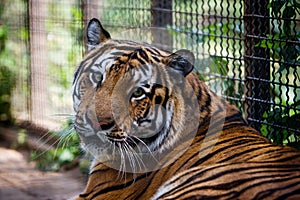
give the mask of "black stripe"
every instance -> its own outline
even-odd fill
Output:
[[[162,56],[160,52],[156,49],[155,48],[147,47],[146,50],[150,52],[151,52],[151,54]],[[158,62],[159,62],[159,61],[158,60]]]
[[[238,148],[234,143],[233,144],[231,140],[229,140],[230,144],[218,149],[213,152],[210,153],[200,159],[195,163],[191,166],[193,167],[197,166],[206,161],[211,160],[209,159],[216,157],[214,156],[229,148]],[[251,151],[260,150],[261,150],[262,147],[259,147],[255,146],[254,146]],[[217,142],[215,145],[211,145],[214,146],[218,146]],[[242,152],[249,152],[249,150],[244,151]],[[264,148],[269,148],[268,145],[267,147],[263,147]],[[197,154],[201,153],[201,151],[199,152],[197,152]],[[220,163],[218,160],[216,163]],[[224,143],[223,141],[222,143]],[[250,143],[249,145],[251,145]],[[208,148],[207,146],[206,148]]]
[[[139,49],[137,50],[131,54],[130,59],[134,60],[138,60],[143,66],[145,64],[144,60],[139,57],[138,58]]]
[[[140,67],[139,70],[141,70],[144,76],[147,76],[147,71],[149,71],[149,66],[148,65],[144,65]],[[137,81],[138,81],[138,80],[137,79]]]
[[[100,68],[104,67],[103,68],[105,69],[107,67],[103,66],[103,63],[107,61],[108,60],[113,60],[116,58],[114,57],[107,57],[109,58],[102,59],[100,63],[94,64],[94,61],[91,65],[91,68],[93,64],[94,65]],[[112,66],[115,64],[110,65]]]
[[[213,180],[227,174],[235,173],[240,171],[244,171],[244,169],[249,169],[248,167],[246,168],[237,168],[224,171],[218,173],[211,176],[207,178],[201,179],[195,182],[192,182],[196,179],[201,176],[208,171],[208,172],[213,170],[216,168],[218,169],[219,167],[218,165],[218,167],[212,168],[209,169],[204,172],[202,170],[198,172],[178,185],[177,186],[177,190],[181,188],[179,187],[183,187],[188,188],[189,185],[192,184],[195,186],[197,183],[201,183]],[[222,189],[229,190],[234,187],[235,187],[241,183],[239,182],[237,184],[236,180],[235,182],[231,181],[229,184],[225,185],[226,184],[221,184],[214,186],[210,186],[198,187],[192,190],[189,190],[182,194],[176,196],[178,197],[188,193],[189,192],[202,189],[215,189],[220,190]],[[173,193],[177,191],[175,190],[174,192],[174,190],[170,192]],[[239,181],[242,181],[246,179],[240,179]],[[251,179],[255,179],[257,178],[253,178]],[[220,167],[224,167],[222,166],[220,166]],[[222,187],[219,186],[222,185]],[[226,187],[227,185],[227,189]]]
[[[111,192],[117,190],[121,190],[129,186],[135,182],[136,182],[148,176],[146,175],[148,174],[144,174],[135,179],[132,179],[132,180],[125,183],[112,186],[108,187],[98,191],[94,194],[92,196],[90,199],[92,199],[102,194],[104,194],[108,192]]]
[[[227,190],[232,192],[232,188],[234,188],[250,181],[261,179],[269,178],[271,180],[263,181],[259,182],[258,185],[263,185],[267,183],[280,182],[284,181],[285,180],[289,180],[292,178],[288,177],[289,178],[274,179],[274,174],[270,174],[272,175],[264,176],[254,177],[242,179],[240,177],[239,179],[234,181],[230,180],[230,182],[226,183],[224,183],[212,186],[207,186],[197,187],[191,190],[187,190],[183,193],[176,196],[180,197],[185,195],[194,191],[205,190],[207,189],[212,190]],[[225,174],[238,172],[239,171],[244,171],[244,167],[242,170],[238,169],[239,170],[227,170],[226,173],[221,172],[209,178],[204,180],[200,180],[192,183],[194,187],[197,183],[201,183],[209,181],[222,176]],[[191,183],[196,177],[192,177],[186,181],[184,182],[188,183]],[[243,192],[239,191],[235,191],[235,195],[233,196],[238,197]],[[224,195],[216,195],[217,196],[213,196],[213,198],[217,198],[224,197]],[[180,184],[180,187],[184,186],[187,189],[189,184]],[[248,187],[249,188],[253,186],[251,183]],[[280,175],[276,177],[279,177],[284,176],[286,175]],[[247,172],[249,168],[245,168]],[[264,199],[260,197],[259,197],[258,199]],[[177,187],[179,190],[181,189]],[[227,194],[229,193],[225,194],[225,195],[229,195]]]
[[[89,193],[85,193],[83,194],[79,194],[79,197],[85,198],[86,197],[90,194]]]
[[[207,110],[210,114],[211,110],[209,108],[209,107],[211,104],[211,97],[208,92],[209,91],[205,91],[207,98],[205,101],[205,105],[201,106],[200,109],[200,114],[205,110]]]
[[[218,162],[226,162],[238,157],[241,156],[246,155],[244,154],[249,153],[257,150],[261,150],[263,148],[261,147],[257,147],[259,148],[252,148],[254,149],[250,148],[248,149],[238,153],[234,153],[233,155],[229,156],[228,156],[224,159],[223,159]],[[269,146],[265,146],[267,147],[263,147],[264,148],[269,148]],[[244,142],[245,144],[248,142]],[[238,146],[239,148],[242,146]]]
[[[299,197],[300,191],[299,187],[298,189],[292,191],[288,191],[288,192],[284,194],[279,196],[275,199],[273,200],[280,200],[285,199],[289,197],[292,197],[296,195]],[[280,189],[290,188],[292,187],[300,184],[300,181],[293,183],[283,188],[281,187],[277,189]]]
[[[285,158],[276,160],[276,161],[281,162],[285,162],[290,161],[294,159],[299,159],[300,157],[299,152],[298,154],[291,156],[286,155],[286,157]]]
[[[140,198],[146,191],[146,190],[150,189],[148,187],[151,185],[154,178],[154,176],[152,176],[150,180],[149,179],[148,183],[140,193],[139,195],[135,196],[135,199],[140,199]]]
[[[172,122],[173,118],[173,114],[171,117],[171,126],[167,127],[164,126],[161,130],[161,131],[154,136],[156,137],[155,140],[158,136],[162,136],[162,135],[164,136],[161,141],[160,144],[157,145],[155,149],[153,149],[153,151],[157,151],[160,146],[161,148],[161,145],[165,144],[170,132],[171,127],[174,129],[172,130],[176,130],[173,128]],[[153,141],[152,143],[149,145],[152,145]],[[164,135],[162,134],[165,133]]]
[[[161,104],[163,107],[167,109],[166,106],[169,99],[169,94],[168,96],[169,92],[169,90],[166,86],[165,88],[165,92],[166,94],[164,98],[163,97],[163,102]]]
[[[103,173],[113,169],[109,168],[107,168],[105,169],[91,170],[93,171],[89,174],[92,175],[96,173]],[[104,163],[99,163],[102,164]],[[93,167],[94,168],[97,166]]]
[[[257,199],[258,200],[263,199],[268,197],[273,193],[284,188],[289,188],[289,186],[284,187],[283,188],[281,184],[279,187],[274,188],[270,189],[269,187],[266,191],[263,191],[256,195],[253,199]],[[277,179],[273,178],[274,176],[274,174],[272,178],[271,176],[272,179],[268,181],[259,182],[257,185],[263,185],[267,183],[281,182],[299,178],[299,176],[293,177],[294,178],[289,177],[284,179]],[[286,196],[286,197],[290,196],[289,191],[288,194],[286,194],[281,196]],[[285,199],[283,198],[278,198],[277,196],[277,199]],[[294,183],[290,185],[294,185],[296,183]],[[247,187],[252,187],[250,186],[249,186]],[[299,188],[298,190],[300,190]]]
[[[169,99],[169,90],[168,88],[163,86],[159,84],[153,84],[150,95],[149,96],[150,100],[151,99],[157,96],[158,95],[154,95],[156,94],[156,90],[159,88],[160,90],[161,88],[164,89],[165,93],[165,94],[164,98],[160,96],[162,101],[163,98],[163,101],[159,103],[158,104],[162,105],[165,109],[166,107],[166,105]],[[155,98],[154,100],[156,100]]]
[[[236,121],[241,122],[242,121],[243,122],[241,113],[240,112],[236,112],[236,113],[230,115],[226,115],[225,120],[227,122],[238,122]]]
[[[101,55],[104,51],[105,50],[101,51],[93,51],[93,53],[88,54],[87,57],[84,58],[83,62],[89,61],[91,58],[93,61],[93,58],[98,58],[99,54]]]
[[[144,53],[146,52],[142,49],[139,49],[137,50],[141,58],[145,60],[145,61],[149,61],[149,57],[148,57],[147,53]]]
[[[188,174],[190,174],[194,172],[197,172],[197,175],[200,174],[200,176],[208,171],[210,171],[216,169],[220,167],[219,164],[218,166],[214,166],[207,169],[202,169],[198,170],[200,169],[196,167],[192,168],[194,167],[189,168],[193,170],[188,170]],[[170,182],[167,184],[170,185],[176,183],[178,180],[179,182],[179,179],[183,178],[184,174],[183,176],[179,176],[175,179],[174,179]],[[221,165],[221,168],[222,167],[227,166],[232,164],[229,163],[227,164]],[[190,181],[192,177],[194,177],[193,175],[191,178],[188,179],[190,180],[186,180],[182,183]]]
[[[202,87],[198,87],[199,90],[197,95],[197,99],[200,103],[202,96]],[[194,90],[195,90],[195,89],[194,88]]]
[[[116,49],[120,51],[121,53],[125,53],[127,51],[134,51],[138,48],[135,46],[130,46],[132,45],[136,45],[136,43],[126,44],[122,43],[124,44],[122,46],[118,46],[120,45],[114,47],[114,49]]]
[[[223,129],[223,131],[226,130],[238,127],[245,127],[245,123],[241,121],[237,121],[239,122],[233,122],[224,124],[222,131]]]
[[[159,58],[158,58],[154,56],[154,58],[152,55],[152,57],[155,61],[155,62],[159,63],[160,62]]]

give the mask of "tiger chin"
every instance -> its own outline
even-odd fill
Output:
[[[87,54],[74,72],[73,95],[74,108],[76,115],[74,126],[81,139],[82,148],[94,157],[86,188],[76,199],[210,199],[300,199],[300,153],[291,147],[274,145],[252,128],[247,125],[238,109],[213,93],[197,76],[193,71],[194,57],[192,53],[186,50],[180,50],[173,53],[159,49],[148,44],[124,40],[114,40],[97,19],[92,19],[89,23],[86,30],[86,38]]]

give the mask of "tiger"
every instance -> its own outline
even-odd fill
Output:
[[[147,43],[112,39],[109,32],[105,30],[98,19],[92,18],[85,29],[87,53],[75,70],[72,91],[75,116],[74,127],[80,138],[82,148],[93,156],[86,188],[74,199],[81,200],[120,199],[149,199],[153,200],[164,199],[300,199],[300,155],[299,151],[291,147],[274,144],[255,129],[249,126],[236,106],[232,105],[212,91],[198,76],[194,69],[195,58],[192,52],[187,50],[179,50],[175,52],[166,51]]]

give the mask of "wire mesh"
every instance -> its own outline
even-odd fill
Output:
[[[49,0],[35,1],[12,0],[14,1],[3,1],[0,23],[1,27],[7,27],[5,46],[0,53],[1,59],[0,64],[6,66],[17,75],[17,82],[12,99],[12,108],[14,116],[17,120],[31,121],[38,125],[53,129],[54,128],[59,128],[58,124],[62,121],[60,115],[67,116],[72,114],[72,102],[70,88],[74,67],[81,61],[83,52],[81,39],[83,26],[81,4],[75,0],[69,1],[47,1]]]
[[[30,10],[30,1],[13,0],[5,2],[5,10],[1,16],[1,27],[5,24],[9,27],[7,43],[14,58],[13,64],[9,63],[9,59],[1,60],[1,64],[16,66],[15,70],[20,78],[14,93],[14,106],[15,116],[20,117],[21,113],[25,113],[23,119],[30,119],[35,105],[32,102],[32,81],[28,76],[33,76],[32,60],[35,56],[43,60],[47,74],[44,79],[47,83],[45,89],[47,98],[42,105],[46,104],[50,105],[43,113],[48,116],[59,113],[72,113],[69,90],[72,78],[72,71],[81,58],[84,50],[81,46],[83,26],[93,17],[98,17],[114,38],[147,42],[162,48],[172,51],[180,49],[190,49],[196,57],[195,68],[200,78],[206,82],[210,87],[214,91],[239,107],[250,125],[259,130],[273,141],[282,144],[299,145],[300,127],[300,79],[299,75],[300,41],[300,5],[296,1],[280,0],[263,1],[255,0],[238,1],[228,0],[224,1],[216,0],[209,1],[197,0],[147,0],[143,1],[127,0],[105,0],[101,1],[91,0],[50,1],[46,0],[39,1],[39,6],[45,6],[47,11],[44,21],[39,17],[34,18]],[[44,35],[45,55],[38,54],[32,55],[32,36],[36,31]],[[41,30],[29,25],[36,19],[46,26]],[[23,37],[16,36],[21,30]],[[14,18],[10,17],[10,13],[14,13]]]

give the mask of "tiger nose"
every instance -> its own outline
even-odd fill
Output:
[[[113,120],[99,120],[99,122],[98,122],[101,129],[102,130],[108,130],[114,127],[115,123]]]

